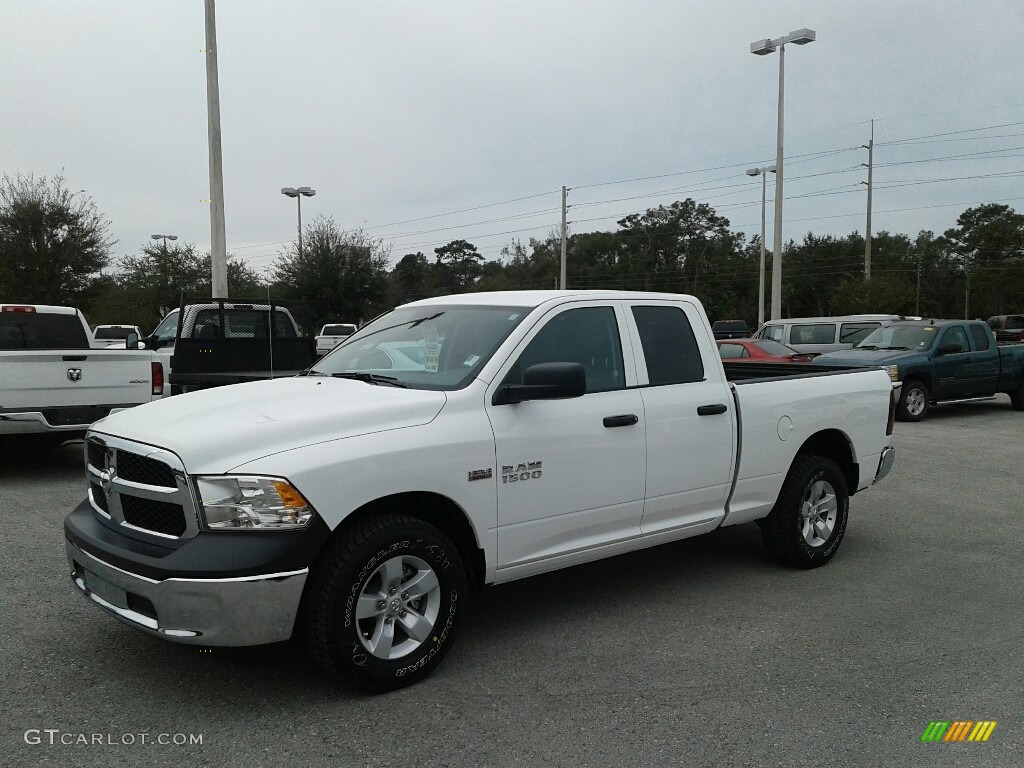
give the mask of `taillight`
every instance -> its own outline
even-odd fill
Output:
[[[163,395],[164,379],[162,363],[158,362],[151,362],[151,373],[152,395]]]
[[[887,436],[892,436],[894,429],[897,401],[896,390],[892,389],[890,393],[890,400],[886,433]]]

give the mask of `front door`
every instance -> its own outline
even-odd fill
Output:
[[[488,395],[487,410],[494,431],[498,472],[498,569],[533,564],[539,572],[547,559],[584,550],[639,535],[644,493],[645,421],[640,391],[627,388],[627,366],[633,379],[632,351],[620,339],[621,310],[615,302],[569,306],[555,309],[541,320],[496,379],[496,383],[521,383],[524,369],[543,362],[574,362],[583,364],[587,377],[587,393],[578,398],[534,401],[493,406]]]

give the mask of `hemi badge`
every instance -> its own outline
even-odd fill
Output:
[[[493,478],[493,470],[489,468],[482,470],[474,470],[468,472],[468,481],[484,480]]]

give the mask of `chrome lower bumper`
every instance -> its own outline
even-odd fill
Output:
[[[873,484],[877,483],[881,480],[888,476],[891,471],[895,461],[896,449],[890,446],[885,448],[881,453],[878,466]]]
[[[291,636],[308,570],[236,578],[214,579],[192,579],[170,578],[159,581],[133,574],[102,561],[65,540],[66,553],[72,570],[71,581],[86,598],[129,625],[153,635],[180,643],[220,646],[251,646],[287,640]]]

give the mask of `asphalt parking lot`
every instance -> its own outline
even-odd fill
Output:
[[[1022,586],[1024,417],[1002,395],[992,401],[937,407],[925,423],[897,425],[898,460],[891,478],[853,499],[849,528],[840,552],[828,566],[807,573],[782,569],[767,558],[757,527],[750,525],[486,590],[473,601],[457,645],[437,672],[418,687],[370,698],[334,688],[289,644],[262,649],[204,651],[154,640],[104,615],[72,591],[64,558],[62,520],[85,492],[79,444],[39,457],[6,457],[0,468],[0,675],[0,764],[14,766],[596,766],[1014,766],[1024,761],[1024,590]],[[929,721],[998,721],[987,743],[921,743]]]

